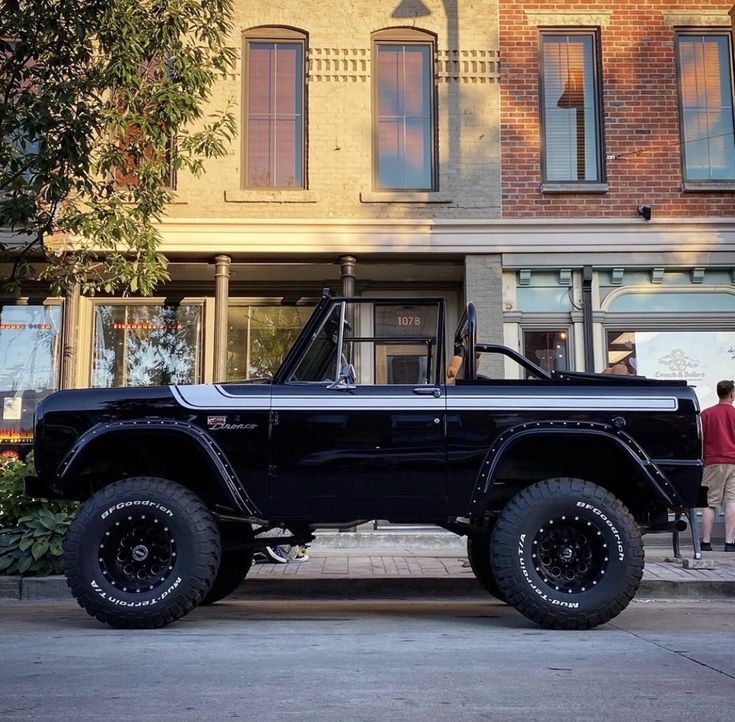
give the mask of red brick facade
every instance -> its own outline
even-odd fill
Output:
[[[665,22],[677,13],[692,16],[700,12],[711,24],[713,15],[726,16],[733,3],[709,0],[692,3],[667,2],[663,0],[623,0],[592,2],[525,2],[504,0],[500,2],[502,191],[503,216],[507,218],[567,217],[636,217],[638,204],[652,205],[654,217],[735,216],[735,191],[683,191],[681,165],[675,39],[675,28]],[[544,27],[585,27],[574,24],[573,13],[604,16],[605,22],[599,29],[602,83],[602,118],[605,156],[621,154],[615,159],[604,161],[608,191],[603,193],[542,193],[539,94],[539,19],[546,21],[556,12],[561,21]]]

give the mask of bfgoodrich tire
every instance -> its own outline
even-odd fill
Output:
[[[222,552],[219,571],[208,594],[200,602],[201,606],[210,605],[228,596],[235,591],[245,578],[253,563],[253,551],[249,548],[239,550],[227,550]]]
[[[155,628],[165,626],[189,613],[209,592],[217,573],[220,560],[220,537],[216,523],[204,503],[188,489],[170,480],[151,477],[135,477],[119,481],[101,490],[86,503],[70,527],[65,544],[64,569],[71,591],[78,602],[91,616],[115,628]]]
[[[639,530],[629,511],[613,494],[595,484],[577,479],[559,478],[537,483],[519,492],[504,508],[495,525],[490,546],[491,561],[498,587],[509,603],[531,620],[547,628],[566,629],[586,629],[605,623],[619,614],[634,597],[642,578],[644,554]]]
[[[490,541],[489,536],[484,535],[480,537],[469,537],[467,543],[467,553],[470,566],[477,580],[489,594],[504,602],[507,601],[503,593],[498,586],[491,564],[490,555]]]

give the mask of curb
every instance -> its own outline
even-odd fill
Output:
[[[64,576],[59,574],[54,576],[40,577],[0,576],[0,600],[55,601],[66,601],[72,598]]]
[[[396,577],[392,578],[343,578],[300,579],[296,577],[282,577],[278,579],[248,579],[228,598],[241,600],[256,599],[350,599],[358,598],[389,599],[423,598],[427,597],[488,599],[489,594],[473,577],[459,578]],[[637,599],[735,599],[735,580],[693,581],[647,580],[643,579],[636,595]]]
[[[237,600],[271,599],[298,600],[334,599],[338,600],[452,598],[487,599],[489,595],[473,577],[456,578],[444,577],[300,578],[294,576],[273,578],[254,578],[245,581],[228,599]],[[735,580],[711,580],[677,581],[654,579],[644,579],[636,595],[636,599],[735,599]],[[71,593],[63,576],[33,578],[0,577],[0,600],[45,601],[72,601]]]

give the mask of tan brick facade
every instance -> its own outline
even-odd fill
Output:
[[[272,219],[497,218],[500,212],[497,3],[480,0],[466,2],[427,0],[423,2],[388,0],[336,1],[328,5],[318,0],[270,0],[258,3],[237,1],[232,45],[240,48],[242,31],[259,26],[287,26],[307,33],[307,87],[308,101],[307,148],[308,182],[306,191],[241,191],[241,141],[235,141],[227,158],[209,162],[202,179],[179,178],[179,203],[170,208],[172,218]],[[390,27],[413,27],[436,34],[436,75],[439,176],[439,191],[423,198],[414,193],[403,194],[409,202],[385,202],[388,197],[373,193],[371,136],[372,128],[371,33]],[[240,63],[226,80],[217,84],[212,99],[213,106],[222,107],[229,99],[241,123],[242,77]]]
[[[500,42],[502,50],[501,90],[503,175],[503,217],[508,218],[568,218],[572,217],[635,218],[638,204],[652,204],[654,217],[735,216],[735,189],[726,192],[682,191],[682,182],[676,64],[674,39],[676,27],[729,27],[728,11],[732,3],[713,0],[694,2],[671,2],[667,0],[551,3],[508,0],[500,3]],[[539,27],[581,28],[598,27],[601,48],[603,125],[608,191],[603,193],[542,193],[541,188],[541,146],[539,112]]]

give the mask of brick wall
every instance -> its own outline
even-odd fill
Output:
[[[231,44],[240,49],[242,31],[259,26],[288,26],[308,34],[308,193],[241,192],[241,140],[234,141],[226,158],[208,161],[204,178],[179,177],[180,202],[170,207],[170,215],[177,218],[270,218],[361,219],[384,218],[491,218],[500,216],[500,181],[497,7],[495,0],[402,0],[333,0],[332,4],[317,0],[237,0]],[[439,189],[443,203],[367,203],[361,194],[372,191],[372,102],[371,33],[390,27],[415,27],[436,35],[439,169]],[[239,61],[227,78],[216,85],[211,101],[213,107],[221,108],[229,99],[240,123],[242,74]]]
[[[735,192],[684,192],[682,187],[675,46],[675,27],[681,24],[712,27],[727,24],[727,13],[733,3],[704,0],[695,3],[658,0],[621,0],[593,2],[526,2],[503,0],[500,4],[501,86],[501,140],[503,175],[503,216],[507,218],[541,217],[635,217],[638,204],[652,204],[654,217],[735,216]],[[608,192],[597,194],[554,194],[541,192],[541,152],[539,114],[539,27],[599,27],[602,62],[604,149],[606,155],[620,155],[617,159],[605,161]]]

